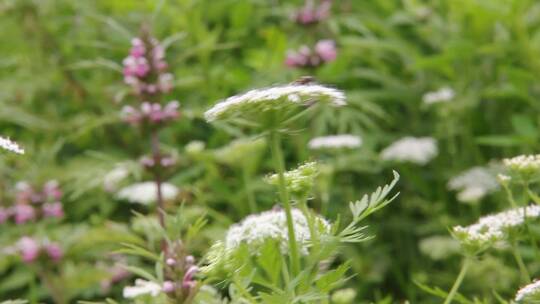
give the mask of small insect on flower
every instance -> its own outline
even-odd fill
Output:
[[[208,122],[231,120],[244,121],[251,123],[253,125],[259,125],[270,120],[274,125],[282,123],[299,114],[313,104],[326,104],[337,107],[346,105],[345,95],[342,91],[332,88],[317,84],[309,84],[292,84],[252,90],[240,95],[233,96],[221,101],[205,112],[205,117]]]
[[[522,226],[527,218],[536,218],[540,216],[540,206],[534,205],[525,207],[515,208],[492,215],[481,217],[476,224],[464,227],[460,226],[453,227],[453,234],[461,243],[463,248],[469,252],[476,253],[486,249],[494,243],[507,241],[508,234],[514,229]]]
[[[5,150],[19,154],[24,154],[25,152],[17,143],[10,140],[11,139],[5,138],[0,136],[0,148],[1,148]]]
[[[157,187],[155,182],[150,181],[144,182],[133,184],[123,188],[116,194],[116,198],[121,200],[125,200],[134,203],[145,205],[149,205],[157,201]],[[172,200],[176,198],[180,190],[175,186],[171,184],[167,183],[162,183],[161,188],[162,196],[164,200]]]
[[[308,144],[308,147],[313,150],[330,149],[328,150],[334,149],[338,149],[347,148],[351,149],[360,147],[362,144],[362,138],[358,136],[349,134],[342,134],[340,135],[334,135],[330,136],[316,137],[310,140]]]
[[[423,165],[427,164],[431,160],[438,154],[438,149],[436,140],[430,137],[424,137],[418,138],[409,136],[400,139],[384,149],[381,153],[381,158],[384,160],[402,162],[408,162]]]
[[[515,301],[518,303],[540,303],[540,280],[535,280],[534,282],[525,286],[518,290],[515,297]]]

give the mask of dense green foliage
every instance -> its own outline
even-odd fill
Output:
[[[139,157],[148,152],[150,141],[120,120],[121,105],[130,102],[129,88],[122,81],[122,62],[143,23],[150,24],[152,33],[167,47],[166,58],[175,77],[174,88],[165,98],[180,100],[181,118],[160,133],[163,149],[178,158],[178,166],[166,176],[167,181],[181,189],[179,198],[165,207],[173,215],[182,207],[186,235],[202,215],[208,223],[190,239],[190,251],[199,260],[214,242],[222,239],[227,228],[251,213],[249,209],[270,210],[279,200],[274,187],[263,180],[274,170],[268,141],[248,151],[249,159],[237,159],[223,148],[234,139],[258,135],[249,129],[221,123],[207,124],[203,113],[218,100],[250,89],[291,82],[303,75],[312,74],[317,81],[345,91],[349,105],[343,109],[329,109],[316,114],[305,125],[298,124],[283,141],[287,169],[310,160],[321,160],[327,165],[315,193],[328,192],[328,197],[316,195],[310,206],[329,219],[350,223],[349,204],[388,182],[394,169],[402,176],[395,188],[401,193],[395,201],[366,220],[369,235],[377,236],[367,242],[342,246],[336,263],[348,261],[350,279],[337,287],[356,289],[358,303],[378,302],[441,303],[435,292],[445,296],[459,271],[461,259],[457,245],[450,241],[449,227],[474,223],[480,216],[508,208],[505,192],[496,192],[473,204],[461,203],[447,186],[449,179],[474,166],[485,166],[501,158],[540,151],[540,3],[532,0],[385,0],[377,1],[335,0],[330,18],[323,24],[306,28],[294,23],[290,16],[304,1],[256,0],[80,0],[4,0],[0,2],[0,136],[8,136],[26,148],[26,155],[2,154],[0,158],[0,203],[11,202],[16,182],[24,180],[39,185],[54,178],[60,182],[66,218],[28,226],[0,225],[0,260],[0,301],[16,298],[51,302],[47,287],[40,283],[41,266],[24,264],[4,250],[24,235],[33,234],[60,242],[66,253],[55,274],[66,299],[96,301],[109,297],[121,301],[122,287],[132,284],[133,278],[122,280],[105,292],[101,285],[115,259],[110,253],[134,253],[120,244],[134,244],[157,252],[160,243],[148,240],[160,234],[160,228],[143,216],[156,212],[153,207],[130,204],[102,188],[106,174],[121,163],[131,172],[125,184],[149,179],[137,164]],[[523,282],[510,254],[503,251],[487,252],[472,264],[459,292],[476,303],[495,303],[497,298],[511,300]],[[378,155],[388,144],[404,136],[431,136],[438,141],[438,155],[426,165],[386,162]],[[337,59],[320,67],[305,70],[288,68],[284,63],[287,51],[326,38],[336,40]],[[342,133],[361,135],[362,147],[332,154],[311,152],[306,145],[312,137]],[[429,106],[422,102],[423,94],[451,86],[456,94],[451,103]],[[540,272],[540,264],[531,246],[520,248],[533,278]],[[141,257],[128,256],[129,263],[153,272],[153,265]],[[522,205],[528,198],[518,192],[515,197]],[[540,229],[532,224],[530,231],[539,239]],[[251,192],[256,206],[247,204]],[[440,242],[425,243],[438,235]],[[428,292],[426,285],[439,287]]]

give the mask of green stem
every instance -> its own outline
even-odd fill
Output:
[[[280,197],[285,210],[287,226],[288,228],[288,238],[292,273],[294,277],[300,272],[299,257],[292,216],[292,210],[289,198],[289,194],[286,187],[284,175],[285,169],[283,155],[281,147],[281,141],[280,134],[274,130],[270,134],[270,138],[272,155],[274,162],[276,172],[277,171],[279,179],[279,187]]]
[[[248,170],[244,165],[241,170],[242,170],[242,174],[244,186],[246,193],[246,195],[248,202],[249,209],[250,213],[255,213],[257,212],[257,208],[254,194],[250,181],[250,175]]]
[[[448,304],[451,303],[457,292],[466,274],[471,263],[471,259],[467,257],[466,257],[461,268],[460,272],[453,285],[450,291],[445,300],[444,304]]]
[[[520,270],[520,272],[522,277],[527,283],[531,282],[531,278],[529,273],[518,250],[517,243],[513,241],[512,246],[512,253]]]
[[[314,251],[317,252],[318,248],[318,244],[319,242],[318,237],[315,226],[315,219],[311,212],[310,211],[307,205],[307,199],[308,198],[304,197],[300,200],[300,207],[306,218],[310,232],[310,239],[312,243]]]

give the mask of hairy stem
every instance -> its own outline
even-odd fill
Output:
[[[448,304],[451,303],[457,292],[469,268],[471,263],[471,259],[467,257],[466,257],[464,261],[460,271],[453,285],[444,302],[444,304]]]
[[[270,134],[271,149],[275,167],[279,177],[279,187],[280,197],[285,210],[288,232],[288,238],[292,273],[295,277],[300,271],[300,267],[298,250],[294,228],[292,214],[292,210],[289,198],[289,194],[285,184],[285,180],[284,175],[285,169],[283,155],[281,145],[281,140],[280,135],[277,131],[273,130]]]

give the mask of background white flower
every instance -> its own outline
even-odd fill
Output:
[[[123,292],[123,298],[135,298],[140,296],[149,294],[154,297],[158,296],[162,291],[162,287],[157,283],[140,279],[135,279],[135,286],[128,286],[124,287]]]
[[[155,182],[148,181],[130,185],[123,188],[116,194],[117,199],[126,200],[133,203],[137,203],[141,204],[146,205],[153,203],[157,201],[157,188]],[[179,189],[175,186],[166,182],[161,184],[162,195],[164,200],[171,200],[175,198],[179,193]]]
[[[17,143],[10,140],[11,139],[5,138],[0,136],[0,148],[9,151],[19,154],[24,154],[24,149],[21,148]]]
[[[448,189],[459,191],[457,197],[460,202],[474,202],[480,200],[486,195],[495,191],[500,187],[495,176],[490,170],[483,167],[478,166],[463,172],[449,180],[447,185]]]
[[[347,134],[342,134],[340,135],[335,135],[319,137],[316,137],[310,140],[308,144],[308,147],[313,150],[322,149],[328,149],[351,148],[356,148],[361,146],[362,142],[361,137],[355,135]]]
[[[454,235],[464,244],[479,248],[489,245],[493,243],[506,240],[507,232],[512,228],[520,226],[524,223],[526,218],[535,218],[540,216],[540,206],[536,205],[531,205],[531,206],[516,208],[505,211],[492,215],[485,216],[480,218],[477,223],[465,227],[457,226],[453,228]]]
[[[385,160],[403,162],[409,162],[424,165],[434,158],[438,153],[438,149],[436,140],[430,137],[424,137],[418,138],[409,136],[400,139],[390,145],[381,152],[381,158]]]
[[[436,91],[431,92],[427,92],[423,97],[423,103],[426,104],[433,104],[446,102],[451,101],[455,96],[455,92],[450,88],[448,87],[444,87]]]

